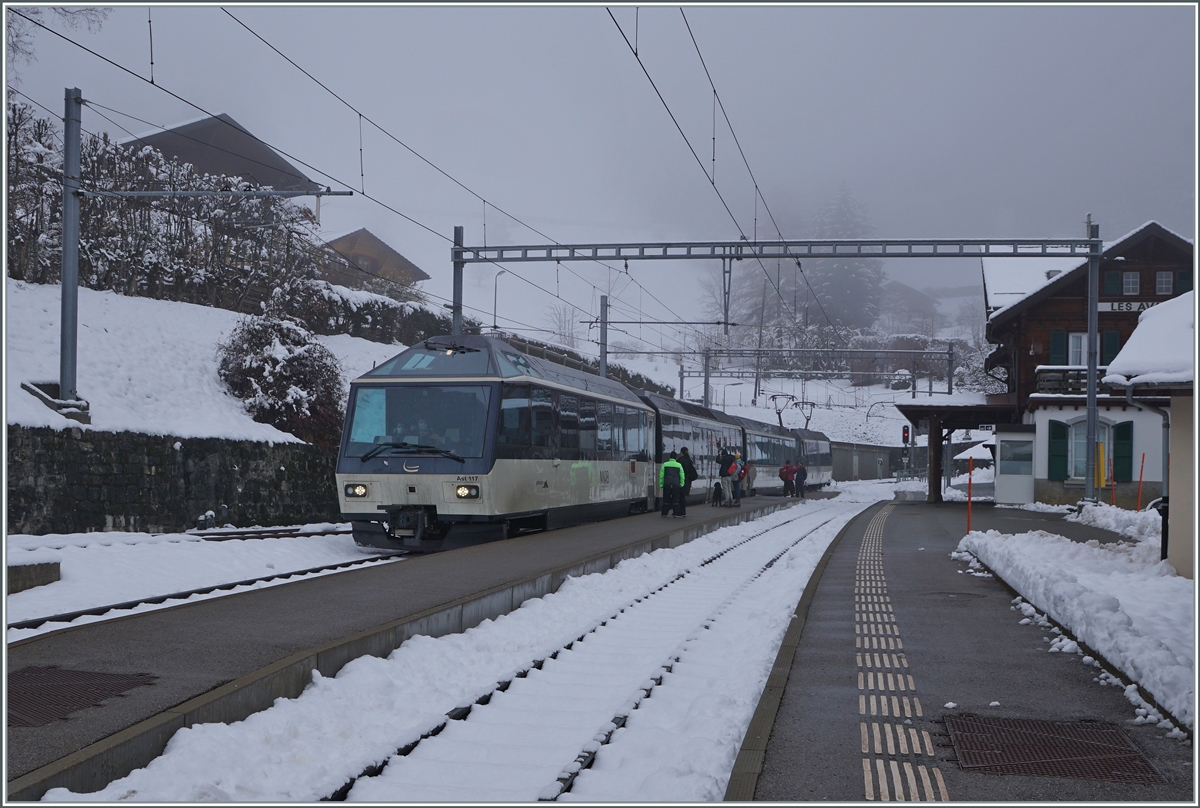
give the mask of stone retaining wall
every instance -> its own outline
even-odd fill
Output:
[[[196,517],[223,504],[229,508],[228,521],[237,526],[290,524],[340,520],[334,474],[336,456],[306,444],[279,444],[211,438],[199,439],[126,432],[102,432],[79,428],[26,427],[9,424],[8,429],[7,529],[9,533],[63,533],[120,530],[124,531],[175,532],[195,526]]]

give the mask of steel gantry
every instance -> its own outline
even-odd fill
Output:
[[[1098,353],[1097,317],[1099,289],[1099,263],[1103,250],[1098,227],[1088,213],[1083,238],[1025,239],[809,239],[766,241],[715,241],[600,243],[464,247],[462,226],[456,226],[451,254],[454,274],[453,333],[461,333],[462,273],[466,264],[563,261],[722,260],[725,321],[728,322],[731,264],[733,260],[861,258],[1017,258],[1078,257],[1088,260],[1088,301],[1087,458],[1085,498],[1094,499],[1095,444],[1098,424],[1096,401]]]

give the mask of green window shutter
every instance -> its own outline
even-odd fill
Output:
[[[1182,294],[1193,290],[1193,273],[1191,269],[1182,269],[1176,271],[1175,284],[1175,293]]]
[[[1133,454],[1133,421],[1127,421],[1116,424],[1112,429],[1113,441],[1112,455],[1113,467],[1113,475],[1116,482],[1132,482]]]
[[[1105,271],[1103,274],[1103,294],[1106,296],[1118,296],[1122,294],[1121,271]]]
[[[1100,365],[1107,366],[1115,357],[1120,350],[1121,344],[1120,333],[1117,331],[1104,331],[1102,334],[1102,340]]]
[[[1053,365],[1066,365],[1068,358],[1068,336],[1066,331],[1053,331],[1050,335],[1049,360],[1048,364]]]
[[[1059,421],[1051,420],[1049,424],[1048,453],[1048,468],[1047,479],[1052,480],[1066,480],[1068,476],[1068,446],[1069,430],[1067,424]]]

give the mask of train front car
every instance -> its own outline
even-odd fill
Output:
[[[806,467],[808,474],[805,488],[811,490],[829,486],[833,480],[833,458],[829,439],[825,434],[814,430],[796,429],[792,430],[799,440],[800,456]]]
[[[654,481],[647,448],[653,431],[653,411],[619,383],[521,354],[503,341],[487,336],[440,337],[421,342],[352,382],[336,476],[342,518],[352,523],[356,542],[368,546],[424,552],[502,538],[523,529],[546,529],[627,513],[644,507]]]

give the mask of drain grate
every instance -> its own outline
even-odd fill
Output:
[[[72,713],[87,707],[98,706],[107,699],[120,695],[135,687],[152,684],[158,677],[146,674],[114,674],[66,670],[55,667],[28,667],[9,673],[7,678],[8,692],[7,717],[9,727],[38,727],[59,719],[65,719]]]
[[[1094,722],[1060,722],[978,717],[973,715],[946,716],[945,723],[961,769],[983,773],[1073,778],[1150,785],[1167,781],[1133,743],[1119,726]]]

